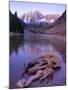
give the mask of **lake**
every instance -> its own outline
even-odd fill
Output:
[[[11,35],[10,38],[10,49],[9,64],[9,74],[10,84],[10,88],[17,88],[16,84],[17,82],[17,81],[21,79],[22,72],[24,71],[24,64],[29,61],[34,59],[45,54],[48,50],[53,48],[59,52],[60,52],[60,55],[61,53],[63,59],[63,63],[61,64],[61,68],[62,67],[60,71],[56,72],[54,75],[53,81],[51,85],[47,85],[46,83],[41,83],[40,85],[39,81],[36,81],[32,83],[29,87],[48,86],[61,85],[65,85],[66,77],[66,64],[65,66],[66,60],[66,52],[65,54],[66,50],[65,39],[63,36],[57,35],[44,35],[38,34],[40,35],[32,34],[27,34],[29,35],[25,34],[27,35],[22,36],[24,35]]]

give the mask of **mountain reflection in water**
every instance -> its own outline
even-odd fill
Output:
[[[54,49],[58,51],[62,55],[64,62],[61,66],[62,66],[62,68],[59,72],[54,75],[54,78],[52,86],[53,85],[64,85],[65,83],[65,77],[66,79],[65,75],[65,51],[66,53],[65,48],[65,41],[64,37],[63,37],[56,35],[44,35],[46,36],[42,35],[30,35],[30,36],[28,35],[23,38],[22,34],[20,37],[20,35],[18,36],[10,36],[10,62],[9,60],[10,66],[10,74],[9,72],[10,76],[10,88],[16,88],[16,82],[19,80],[24,69],[24,63],[34,59],[45,54],[47,51]],[[44,84],[44,85],[41,84],[37,81],[31,85],[31,87],[34,86],[48,86]],[[58,75],[59,77],[56,76]]]

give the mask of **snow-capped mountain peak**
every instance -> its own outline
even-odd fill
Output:
[[[21,20],[22,20],[26,23],[38,23],[43,22],[52,23],[56,20],[58,19],[59,15],[45,15],[45,16],[40,12],[36,10],[37,11],[33,11],[26,13],[25,13],[21,16]]]

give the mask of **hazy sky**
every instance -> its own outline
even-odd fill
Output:
[[[16,10],[18,14],[18,16],[20,16],[24,13],[37,10],[41,12],[43,15],[50,14],[60,14],[61,15],[65,10],[66,6],[63,4],[54,4],[40,3],[32,3],[28,2],[16,1],[10,1],[10,9],[13,14]]]

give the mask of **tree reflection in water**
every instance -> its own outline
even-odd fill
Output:
[[[19,35],[21,36],[10,36],[10,56],[14,50],[17,55],[18,53],[18,49],[21,45],[22,43],[23,45],[24,39],[23,35]]]

